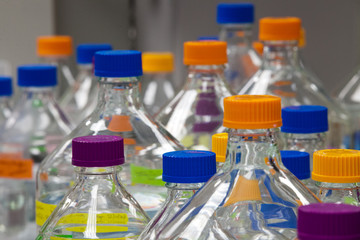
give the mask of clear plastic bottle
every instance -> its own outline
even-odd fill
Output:
[[[261,64],[261,58],[253,48],[252,46],[253,34],[254,12],[254,5],[250,3],[220,3],[217,7],[217,22],[221,27],[219,40],[227,42],[228,64],[225,73],[226,79],[234,92],[238,92],[241,88],[258,69]]]
[[[310,154],[310,168],[312,171],[312,156],[315,151],[325,149],[328,145],[328,112],[326,107],[313,105],[302,105],[298,106],[289,106],[282,109],[282,113],[283,125],[281,129],[282,135],[283,145],[280,149],[289,150],[296,150],[306,152]]]
[[[218,41],[199,41],[197,42],[186,42],[184,45],[184,64],[188,66],[187,80],[182,90],[156,115],[156,119],[164,125],[168,131],[174,135],[187,149],[204,150],[209,150],[211,147],[211,137],[221,125],[223,114],[222,102],[224,98],[231,95],[223,76],[224,65],[227,61],[226,50],[226,43]]]
[[[35,218],[34,206],[35,190],[35,173],[39,164],[47,154],[53,151],[62,140],[71,130],[72,126],[55,101],[53,96],[54,88],[57,82],[56,73],[56,67],[49,65],[25,65],[18,68],[18,85],[21,89],[21,93],[20,98],[14,108],[12,115],[5,123],[0,136],[0,160],[1,170],[0,174],[1,180],[0,187],[2,193],[0,199],[0,238],[9,237],[14,234],[14,238],[25,239],[24,233],[29,228],[35,228],[34,220]],[[30,224],[26,224],[29,219]]]
[[[78,73],[74,84],[69,91],[65,92],[64,96],[61,100],[60,105],[64,110],[71,118],[74,123],[78,124],[86,117],[92,113],[96,106],[97,101],[98,89],[98,83],[93,73],[94,69],[93,59],[94,55],[97,51],[106,50],[112,50],[112,46],[109,44],[81,44],[77,46],[77,55]]]
[[[66,92],[71,91],[72,86],[75,84],[75,80],[74,76],[71,71],[69,65],[69,59],[73,52],[72,45],[72,38],[69,36],[41,36],[37,38],[37,54],[40,59],[41,63],[51,64],[57,66],[58,70],[58,83],[55,94],[55,99],[60,103],[63,97]]]
[[[216,162],[218,172],[221,168],[222,168],[225,163],[226,158],[226,154],[228,138],[228,133],[217,133],[212,136],[212,147],[211,151],[215,153],[216,155]]]
[[[315,194],[317,194],[318,190],[318,186],[317,188],[316,183],[311,177],[310,162],[310,154],[306,152],[297,151],[293,150],[281,150],[280,152],[282,161],[285,167],[292,173],[307,187]]]
[[[213,176],[161,231],[157,239],[180,239],[184,240],[227,239],[291,239],[296,236],[297,209],[299,205],[306,205],[320,200],[308,189],[290,172],[283,166],[277,144],[277,139],[281,122],[281,99],[274,96],[265,96],[240,95],[225,98],[224,105],[224,126],[230,129],[228,142],[227,159],[223,168]]]
[[[173,99],[175,95],[175,89],[172,82],[172,73],[174,70],[174,57],[172,53],[168,52],[145,52],[142,56],[143,69],[144,75],[143,80],[141,84],[141,97],[143,101],[144,106],[148,113],[153,116],[160,111],[163,106],[167,103]]]
[[[5,123],[7,119],[11,116],[12,109],[10,105],[10,99],[12,95],[13,91],[12,86],[12,78],[7,76],[0,76],[0,127],[2,127]]]
[[[350,146],[349,139],[350,130],[349,121],[347,114],[316,82],[311,74],[300,65],[298,54],[298,41],[300,37],[301,25],[301,19],[293,17],[285,18],[264,18],[260,20],[259,31],[259,38],[264,44],[263,62],[260,68],[241,90],[238,94],[268,94],[282,97],[282,107],[296,105],[316,105],[327,106],[329,113],[329,139],[327,148],[341,148]]]
[[[314,153],[313,160],[313,166],[312,179],[318,182],[317,184],[319,188],[317,194],[322,202],[343,203],[360,206],[360,150],[336,149],[321,150]]]
[[[66,194],[52,214],[47,220],[40,230],[36,240],[95,239],[137,239],[139,235],[144,229],[149,220],[149,218],[141,207],[126,189],[120,177],[121,165],[125,163],[124,154],[124,147],[123,138],[116,136],[85,136],[72,139],[72,163],[75,168],[76,175],[76,180],[73,187]]]
[[[124,138],[126,161],[120,174],[123,183],[148,214],[152,217],[159,210],[167,195],[165,184],[161,179],[162,171],[162,154],[169,151],[182,150],[183,148],[169,133],[145,112],[139,98],[139,84],[142,73],[141,53],[137,51],[119,50],[115,51],[103,51],[95,53],[95,75],[100,77],[99,82],[100,89],[97,106],[93,113],[83,121],[63,141],[58,148],[43,161],[37,174],[37,189],[36,193],[37,205],[36,213],[38,226],[41,226],[75,181],[74,171],[71,164],[71,139],[78,136],[97,135],[116,135]]]
[[[156,236],[159,232],[189,200],[216,172],[216,162],[214,153],[206,151],[186,150],[182,151],[178,151],[166,153],[163,156],[163,181],[165,181],[168,189],[168,197],[161,209],[150,222],[140,236],[138,240],[157,240]]]
[[[360,229],[358,226],[360,219],[360,208],[344,204],[322,203],[315,204],[312,204],[300,207],[298,213],[298,240],[322,240],[326,239],[341,240],[356,240],[360,239]]]

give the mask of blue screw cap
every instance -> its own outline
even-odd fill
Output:
[[[170,152],[163,154],[163,173],[162,177],[163,181],[167,182],[176,183],[200,183],[207,182],[216,172],[216,157],[215,153],[209,151],[187,150],[179,151]]]
[[[90,64],[93,62],[93,58],[96,52],[101,51],[108,50],[112,50],[112,46],[109,44],[81,44],[77,46],[77,63],[80,64]]]
[[[327,108],[323,106],[309,105],[303,105],[299,106],[289,106],[282,109],[282,115],[283,125],[281,128],[281,132],[292,133],[296,133],[305,134],[325,132],[328,131],[328,112]]]
[[[11,96],[13,92],[12,85],[12,78],[9,76],[0,76],[0,96]]]
[[[55,66],[49,65],[39,64],[35,64],[37,65],[25,65],[19,66],[17,70],[18,78],[18,86],[21,87],[52,87],[57,85],[57,69]]]
[[[305,152],[296,151],[288,150],[284,150],[280,151],[282,161],[286,168],[290,171],[300,180],[307,179],[311,177],[310,164],[310,157],[309,153]]]
[[[140,51],[130,50],[115,50],[111,51],[100,51],[95,53],[95,75],[101,77],[134,77],[143,75],[142,68],[142,59]]]
[[[217,5],[217,23],[220,24],[240,24],[253,23],[254,21],[254,5],[250,3],[222,3]]]
[[[218,41],[219,39],[219,37],[217,36],[201,36],[196,40],[201,41],[210,41],[208,40],[213,41]]]

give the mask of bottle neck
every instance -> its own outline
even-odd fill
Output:
[[[222,82],[224,78],[224,65],[191,65],[188,67],[188,71],[187,82],[185,86],[186,90],[191,89],[200,89],[202,93],[203,92],[214,91],[214,86],[218,83]]]
[[[67,56],[46,56],[44,57],[40,57],[40,62],[53,65],[68,65],[69,57]]]
[[[205,183],[166,183],[165,185],[168,189],[168,199],[173,199],[171,200],[175,201],[178,206],[181,205],[181,206],[199,190]]]
[[[78,64],[78,73],[76,81],[77,79],[78,84],[82,83],[88,77],[93,77],[94,75],[94,65],[92,64]]]
[[[298,47],[298,41],[264,41],[263,63],[263,67],[267,68],[272,67],[283,67],[290,66],[297,67],[300,65]]]
[[[112,179],[114,180],[118,178],[118,175],[121,170],[121,166],[113,166],[109,167],[75,167],[75,171],[77,175],[77,179],[80,180],[95,180],[108,179]]]
[[[23,98],[28,99],[36,99],[49,100],[53,100],[54,96],[54,87],[22,87],[21,90]]]
[[[251,47],[252,42],[253,38],[253,24],[225,24],[221,26],[220,35],[220,40],[225,41],[227,42],[228,46],[228,47],[235,46],[244,46]]]
[[[140,109],[142,105],[139,98],[139,77],[128,77],[124,78],[100,78],[100,85],[97,109],[101,111],[103,116],[107,116],[107,112],[113,115],[128,115],[128,112],[133,110]]]
[[[357,188],[357,189],[360,188],[360,187],[359,183],[336,183],[320,182],[319,184],[320,188],[322,188],[334,190],[349,190]]]
[[[241,168],[245,167],[250,170],[252,169],[267,168],[278,169],[283,165],[281,161],[280,154],[278,147],[277,139],[279,139],[279,134],[280,132],[278,128],[273,128],[271,129],[255,129],[251,130],[237,129],[230,129],[229,134],[228,143],[229,153],[223,168],[225,172],[227,169]]]

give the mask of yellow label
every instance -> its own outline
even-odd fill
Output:
[[[38,226],[42,226],[51,214],[55,209],[58,206],[56,205],[43,203],[39,201],[36,201],[36,223]]]
[[[96,226],[96,233],[101,233],[118,232],[124,232],[128,231],[128,229],[127,227],[115,226]],[[85,232],[87,227],[86,226],[83,226],[79,227],[72,227],[66,228],[67,231],[76,232]]]
[[[103,213],[99,214],[77,213],[73,213],[75,214],[70,214],[63,217],[59,220],[58,224],[87,224],[88,222],[89,217],[94,219],[95,220],[96,218],[96,224],[127,224],[128,222],[128,217],[126,213]]]
[[[119,238],[102,238],[102,240],[127,240],[136,239],[140,236],[138,235],[134,236]],[[50,237],[51,240],[71,240],[74,239],[70,236],[61,237],[57,236],[58,237]],[[76,240],[90,240],[88,239],[84,239],[76,238]]]

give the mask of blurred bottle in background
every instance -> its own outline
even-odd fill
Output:
[[[238,94],[268,94],[281,97],[283,107],[295,105],[319,105],[328,107],[329,119],[329,139],[327,148],[343,148],[351,146],[349,137],[350,131],[349,119],[346,112],[320,87],[312,77],[300,64],[298,54],[298,40],[300,39],[301,25],[301,19],[294,17],[286,17],[284,18],[264,18],[260,20],[259,33],[259,38],[264,44],[263,62],[260,68],[241,90]]]
[[[328,112],[326,107],[313,105],[301,105],[299,106],[289,106],[282,109],[282,113],[283,125],[281,129],[282,142],[280,148],[286,150],[296,150],[309,153],[310,155],[310,167],[312,171],[312,156],[315,151],[325,149],[328,144]]]
[[[8,76],[0,76],[0,128],[5,124],[6,120],[10,117],[12,110],[10,103],[10,99],[13,93],[12,84],[12,78]]]
[[[150,115],[154,115],[159,112],[162,107],[167,103],[174,98],[175,94],[175,90],[172,82],[173,78],[174,64],[174,57],[172,53],[168,52],[144,52],[142,55],[143,70],[144,74],[143,79],[141,83],[141,98],[143,102],[145,108]]]
[[[162,154],[171,151],[182,150],[183,148],[175,138],[151,117],[146,113],[140,100],[139,85],[142,73],[141,51],[116,50],[116,51],[100,51],[95,54],[95,76],[99,77],[99,93],[97,106],[93,113],[81,122],[62,142],[58,148],[43,161],[37,174],[36,211],[36,221],[38,226],[43,225],[46,220],[68,190],[74,183],[75,177],[73,168],[71,164],[71,141],[74,137],[94,135],[115,135],[124,138],[126,162],[122,166],[120,174],[121,181],[149,215],[153,217],[167,197],[167,191],[161,178],[162,172]]]
[[[298,216],[298,240],[321,240],[325,239],[348,240],[355,240],[360,239],[360,229],[357,224],[360,220],[360,208],[343,204],[325,203],[317,203],[299,207]]]
[[[211,137],[221,124],[223,113],[223,99],[231,94],[226,84],[223,72],[224,70],[224,65],[227,61],[226,48],[226,43],[219,41],[199,41],[195,42],[184,42],[184,64],[188,66],[187,79],[185,84],[181,91],[162,109],[160,113],[156,115],[156,119],[164,125],[168,131],[184,145],[188,149],[203,150],[207,150],[211,149]]]
[[[64,93],[64,95],[60,103],[61,106],[74,123],[77,124],[81,121],[91,113],[92,113],[96,106],[98,93],[98,83],[97,79],[94,75],[94,68],[93,59],[94,55],[97,51],[106,50],[111,50],[112,46],[109,44],[80,44],[77,48],[77,57],[78,73],[76,79],[74,83],[68,91]]]
[[[313,158],[313,166],[312,179],[318,182],[318,190],[317,194],[322,202],[343,203],[359,206],[360,204],[360,150],[340,149],[328,149],[326,150],[321,150],[314,153]]]
[[[28,220],[31,222],[30,227],[34,227],[35,214],[34,210],[35,206],[35,179],[34,177],[39,164],[47,155],[52,152],[67,134],[70,133],[72,127],[65,115],[55,101],[53,95],[57,80],[56,67],[49,65],[25,65],[18,68],[18,85],[21,89],[21,94],[19,99],[14,108],[13,112],[6,122],[0,136],[0,164],[2,169],[0,173],[1,181],[0,186],[3,193],[0,197],[0,227],[2,236],[5,237],[15,234],[21,239],[25,238],[24,232],[26,232],[28,227],[27,224]],[[29,232],[36,233],[34,228]]]
[[[71,91],[72,86],[75,84],[74,76],[71,71],[69,65],[69,59],[73,53],[72,44],[72,38],[69,36],[41,36],[37,38],[37,54],[40,59],[40,62],[57,66],[58,82],[55,93],[55,99],[59,102],[61,102],[65,92]]]
[[[225,72],[226,79],[234,92],[238,92],[247,81],[258,69],[261,64],[261,59],[252,46],[253,36],[254,12],[254,5],[249,3],[222,3],[217,6],[217,23],[221,26],[219,40],[227,42],[228,63]]]

